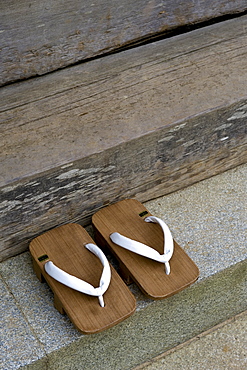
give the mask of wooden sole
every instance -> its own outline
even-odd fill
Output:
[[[170,261],[171,271],[170,275],[166,275],[165,271],[164,264],[149,259],[131,252],[113,243],[109,237],[111,233],[118,232],[127,237],[138,241],[156,249],[159,253],[163,254],[163,234],[159,225],[151,223],[145,223],[142,217],[151,215],[145,207],[139,201],[132,199],[127,199],[102,209],[93,215],[92,221],[95,233],[95,240],[101,245],[106,245],[114,254],[120,262],[120,268],[127,283],[133,280],[147,296],[153,299],[161,299],[172,295],[187,287],[196,281],[199,275],[199,271],[196,265],[179,245],[174,240],[174,252]]]
[[[66,224],[66,225],[53,229],[34,239],[30,244],[30,250],[33,260],[34,270],[40,281],[46,281],[54,293],[54,306],[61,314],[66,313],[69,317],[71,321],[79,331],[85,334],[97,333],[115,325],[129,316],[135,311],[136,303],[134,297],[111,265],[111,272],[112,276],[109,288],[104,294],[105,308],[99,305],[98,298],[87,295],[74,290],[56,281],[45,272],[44,266],[48,259],[52,261],[56,265],[68,273],[88,282],[94,286],[98,286],[102,270],[102,265],[98,258],[83,246],[88,243],[95,243],[91,238],[83,227],[77,224]]]

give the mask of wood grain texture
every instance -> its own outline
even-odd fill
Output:
[[[125,268],[125,275],[127,270],[130,277],[148,297],[155,299],[162,299],[175,294],[184,289],[196,281],[199,275],[199,270],[195,264],[181,247],[174,241],[174,252],[170,262],[171,272],[166,276],[164,264],[152,260],[136,254],[120,247],[111,241],[110,236],[112,233],[117,232],[126,237],[135,240],[152,248],[162,254],[164,253],[164,238],[163,233],[159,225],[151,223],[146,223],[140,214],[147,211],[146,217],[151,215],[145,207],[141,203],[134,199],[128,199],[116,203],[102,209],[93,215],[92,222],[95,232],[95,240],[100,245],[105,245],[112,252]]]
[[[30,239],[44,231],[69,221],[87,224],[93,213],[104,205],[131,196],[143,201],[166,194],[246,162],[247,72],[247,49],[246,34],[247,16],[241,18],[114,55],[39,78],[5,87],[0,90],[1,148],[2,169],[1,174],[1,259],[25,250]]]
[[[84,247],[85,244],[94,242],[85,230],[79,224],[69,224],[53,229],[34,239],[30,245],[30,251],[34,261],[34,269],[40,281],[44,277],[54,294],[54,304],[60,313],[66,313],[72,322],[78,330],[85,334],[90,334],[99,332],[115,325],[130,316],[135,310],[135,298],[126,286],[115,270],[111,267],[111,281],[108,290],[104,293],[105,308],[99,305],[98,298],[83,294],[68,287],[56,281],[45,272],[44,266],[47,260],[39,262],[39,257],[46,255],[54,264],[68,273],[91,284],[95,287],[99,285],[102,269],[102,265],[97,257]]]
[[[88,156],[175,124],[180,121],[215,109],[231,105],[246,98],[247,62],[247,38],[246,34],[247,16],[236,20],[213,26],[118,54],[29,81],[5,87],[0,90],[0,109],[1,137],[3,145],[2,153],[8,166],[5,173],[0,174],[0,186],[25,178]],[[230,120],[227,124],[233,124],[237,120]]]
[[[196,23],[224,15],[242,12],[247,9],[246,3],[241,0],[210,0],[206,1],[156,0],[126,0],[119,2],[115,2],[104,0],[97,0],[97,2],[76,0],[58,1],[45,0],[41,2],[36,0],[31,2],[26,0],[19,1],[17,6],[14,0],[1,0],[0,28],[0,42],[1,46],[0,55],[1,62],[0,71],[0,85],[37,75],[41,75],[67,66],[82,60],[106,53],[134,41],[151,36],[157,33],[164,32],[187,24]]]

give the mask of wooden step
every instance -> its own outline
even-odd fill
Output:
[[[219,17],[238,14],[247,10],[247,4],[241,0],[217,0],[183,2],[179,0],[168,1],[132,0],[123,0],[119,3],[106,0],[99,0],[95,2],[88,0],[75,0],[66,2],[66,6],[59,0],[45,0],[41,3],[37,2],[31,3],[27,0],[23,0],[16,5],[16,0],[1,1],[0,23],[1,27],[0,32],[0,85],[43,74],[71,65],[83,60],[108,53],[129,44],[150,38],[158,34],[165,34],[176,28],[207,21]]]
[[[135,197],[142,202],[174,191],[238,165],[246,161],[247,73],[247,15],[239,18],[123,52],[69,68],[41,77],[3,87],[0,91],[0,107],[2,154],[1,187],[2,207],[1,260],[25,250],[31,238],[55,226],[68,222],[88,223],[93,213],[105,205],[129,197]]]

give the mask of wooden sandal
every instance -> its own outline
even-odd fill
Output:
[[[178,292],[187,287],[196,281],[199,275],[199,271],[196,265],[185,252],[173,239],[167,225],[161,220],[151,215],[145,207],[139,202],[133,199],[127,199],[102,209],[93,215],[92,221],[95,234],[95,239],[98,244],[107,246],[111,250],[118,260],[120,264],[120,273],[127,283],[134,281],[147,296],[153,299],[162,299]]]
[[[32,256],[34,268],[36,274],[40,281],[46,281],[54,293],[54,305],[59,312],[63,314],[66,313],[72,322],[79,331],[85,334],[89,334],[99,332],[113,326],[128,317],[135,311],[136,303],[133,295],[112,266],[110,266],[104,254],[96,245],[84,228],[78,224],[67,224],[51,230],[36,238],[30,244],[30,252]]]

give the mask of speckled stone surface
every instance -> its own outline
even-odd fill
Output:
[[[116,326],[104,332],[86,337],[77,332],[67,317],[59,314],[53,306],[53,295],[46,284],[41,284],[33,273],[30,256],[28,252],[1,263],[0,268],[2,290],[1,301],[1,356],[0,369],[7,370],[16,369],[26,364],[28,369],[82,369],[81,364],[88,369],[129,369],[191,338],[234,315],[246,310],[246,205],[245,201],[247,177],[247,166],[243,165],[237,168],[196,184],[180,191],[146,203],[146,207],[155,215],[163,218],[169,225],[175,238],[197,264],[200,270],[200,277],[197,283],[176,295],[165,300],[155,302],[145,297],[134,284],[130,287],[137,299],[137,312],[128,319]]]
[[[246,244],[247,236],[247,203],[246,199],[247,189],[247,166],[243,165],[222,174],[200,182],[180,191],[168,195],[146,203],[146,206],[150,212],[166,221],[171,229],[174,237],[177,241],[198,264],[200,269],[200,280],[247,258],[247,252]]]
[[[1,346],[0,353],[0,369],[15,369],[29,362],[29,359],[37,360],[45,354],[38,340],[32,330],[23,314],[21,307],[6,286],[4,282],[0,279],[0,289],[1,293],[0,298],[0,315],[1,319],[0,330],[0,342]]]
[[[229,320],[218,326],[211,329],[207,332],[175,348],[168,352],[163,354],[149,362],[135,368],[134,370],[217,370],[234,369],[243,370],[247,368],[247,343],[246,339],[247,325],[247,310],[245,312]]]
[[[29,253],[25,253],[17,257],[7,260],[1,267],[1,272],[7,282],[9,288],[16,300],[33,331],[37,334],[40,343],[47,353],[68,344],[81,335],[74,328],[67,316],[60,315],[58,311],[53,308],[53,294],[47,285],[48,284],[41,284],[33,272],[31,260]]]

